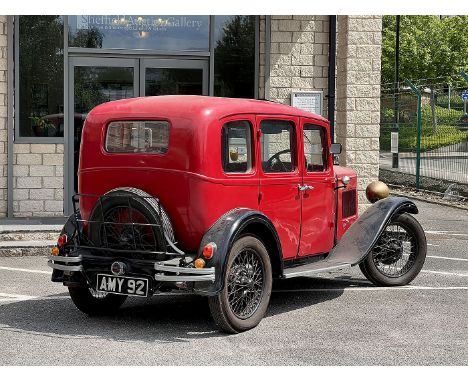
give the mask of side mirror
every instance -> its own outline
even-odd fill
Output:
[[[339,160],[338,155],[341,154],[342,150],[342,145],[339,143],[332,143],[330,147],[330,151],[333,157],[333,164],[335,165],[339,165]]]
[[[330,147],[330,151],[333,155],[337,155],[341,154],[342,150],[342,145],[339,143],[332,143]]]

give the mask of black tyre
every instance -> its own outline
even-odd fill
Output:
[[[359,266],[365,277],[374,284],[380,286],[399,286],[408,284],[418,275],[422,268],[425,261],[427,249],[426,238],[423,229],[417,220],[406,212],[393,218],[386,228],[370,253],[366,258]]]
[[[260,240],[252,236],[243,236],[235,242],[228,256],[223,290],[218,295],[209,297],[209,307],[214,320],[221,330],[230,333],[237,333],[248,330],[257,326],[264,316],[269,303],[272,286],[272,276],[271,263],[266,248]]]
[[[79,310],[89,315],[106,315],[115,313],[126,300],[127,296],[121,295],[111,294],[100,292],[95,292],[87,288],[77,287],[69,287],[69,293],[74,304]]]

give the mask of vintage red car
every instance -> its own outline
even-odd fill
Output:
[[[353,170],[333,165],[333,154],[341,153],[341,144],[331,144],[329,124],[324,118],[292,107],[265,101],[194,96],[161,96],[120,100],[99,105],[88,114],[83,129],[79,168],[79,194],[74,196],[75,212],[69,219],[49,258],[49,265],[54,269],[52,279],[68,287],[72,300],[79,309],[88,314],[108,313],[118,309],[128,296],[147,297],[162,291],[188,291],[207,296],[214,320],[222,330],[233,333],[250,329],[258,324],[266,312],[274,279],[309,275],[359,265],[365,276],[377,285],[404,285],[413,280],[422,268],[426,254],[426,240],[421,225],[410,215],[419,212],[412,201],[399,197],[389,197],[378,201],[358,217],[357,177]]]

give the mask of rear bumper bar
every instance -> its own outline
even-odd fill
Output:
[[[155,277],[154,277],[156,281],[184,282],[209,281],[214,282],[215,280],[215,268],[186,268],[174,265],[173,266],[174,262],[171,260],[167,262],[159,262],[155,263],[154,268],[156,271]]]
[[[153,262],[147,260],[145,267],[147,271],[154,272],[154,280],[160,282],[215,282],[215,268],[199,268],[183,267],[179,266],[179,258],[175,258],[170,260]],[[80,255],[74,256],[48,256],[48,265],[55,270],[74,272],[86,272],[87,268],[83,267],[82,261],[88,258],[96,259],[95,256]],[[115,260],[111,258],[99,258],[110,265]],[[118,260],[131,263],[133,260],[122,260]],[[186,257],[187,260],[191,258]]]
[[[66,257],[68,256],[56,256],[48,255],[48,265],[52,268],[57,270],[66,271],[74,271],[74,272],[83,270],[83,266],[81,265],[82,255]]]

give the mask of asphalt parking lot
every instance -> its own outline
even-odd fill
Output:
[[[276,283],[267,315],[256,329],[236,335],[224,335],[215,328],[205,299],[197,296],[158,296],[147,300],[129,299],[116,316],[91,318],[77,311],[62,285],[50,282],[50,272],[43,257],[0,258],[0,365],[282,365],[468,365],[468,242],[468,211],[416,201],[421,211],[418,217],[426,232],[428,243],[428,257],[420,275],[408,287],[388,288],[373,287],[356,268],[318,277],[292,279]]]

